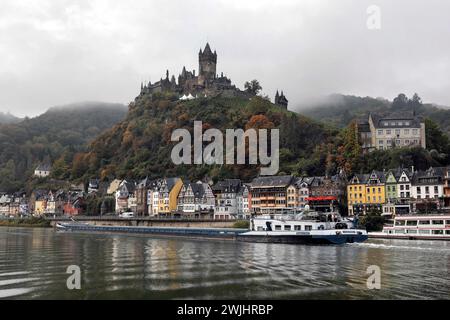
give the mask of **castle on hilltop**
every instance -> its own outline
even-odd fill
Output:
[[[208,42],[203,50],[199,50],[199,72],[197,76],[195,70],[188,72],[184,66],[177,80],[174,75],[170,76],[167,69],[165,77],[154,83],[141,83],[141,90],[140,95],[151,94],[170,91],[178,93],[179,95],[196,97],[203,96],[214,96],[235,97],[239,96],[249,98],[253,95],[246,91],[241,90],[232,84],[231,80],[224,75],[222,71],[219,77],[217,73],[217,54],[215,50],[213,53]],[[288,101],[282,91],[280,96],[278,90],[275,99],[275,104],[287,109]]]

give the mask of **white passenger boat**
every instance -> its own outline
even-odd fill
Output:
[[[340,244],[366,241],[368,237],[366,230],[362,229],[356,229],[356,221],[344,219],[337,213],[322,213],[306,210],[298,214],[268,215],[251,218],[250,231],[237,235],[237,240],[249,242],[278,243],[305,244]]]
[[[382,232],[370,232],[369,235],[372,238],[399,239],[422,240],[450,240],[450,214],[419,215],[415,214],[413,215],[400,215],[395,217],[393,225],[388,225],[384,226]]]

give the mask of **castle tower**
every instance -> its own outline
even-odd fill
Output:
[[[203,82],[204,84],[212,80],[216,77],[217,54],[215,51],[213,54],[210,47],[208,42],[203,52],[200,48],[199,57],[199,82]]]
[[[275,104],[280,106],[284,108],[285,109],[287,109],[288,105],[288,101],[283,92],[282,90],[280,95],[277,89],[277,91],[275,97]]]

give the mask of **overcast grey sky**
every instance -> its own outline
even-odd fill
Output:
[[[292,109],[327,94],[336,93],[392,98],[401,91],[409,95],[417,91],[426,102],[450,105],[450,1],[444,0],[299,0],[295,1],[191,0],[164,1],[136,0],[0,0],[0,111],[9,111],[19,116],[40,114],[51,106],[81,101],[131,102],[138,93],[141,80],[157,80],[165,74],[166,67],[177,75],[185,64],[188,69],[197,69],[197,53],[207,40],[218,53],[218,72],[224,71],[240,88],[246,80],[259,79],[264,92],[272,97],[276,89],[284,89]],[[372,4],[381,8],[381,30],[367,29],[367,9]]]

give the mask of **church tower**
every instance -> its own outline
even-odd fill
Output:
[[[209,43],[207,43],[205,49],[202,51],[200,48],[199,57],[199,78],[201,78],[201,82],[206,83],[212,80],[216,77],[217,54],[214,50],[214,54],[211,50]]]

